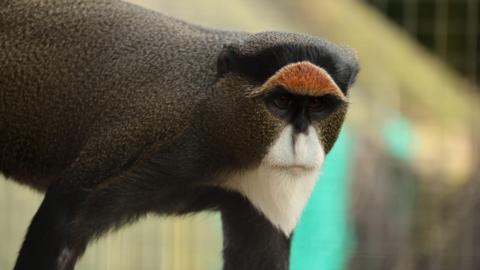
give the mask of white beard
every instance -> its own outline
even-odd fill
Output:
[[[263,213],[270,222],[288,236],[292,233],[300,217],[314,187],[324,160],[325,153],[314,128],[310,126],[307,134],[300,134],[294,139],[292,126],[285,127],[271,147],[265,157],[257,168],[252,169],[228,175],[227,180],[222,184],[224,188],[236,191],[245,196],[259,211]]]

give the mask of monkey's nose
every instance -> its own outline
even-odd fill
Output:
[[[302,114],[300,114],[294,119],[292,124],[294,129],[294,132],[308,134],[308,128],[310,124],[309,120],[306,115]]]

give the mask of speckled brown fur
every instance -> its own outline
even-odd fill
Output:
[[[285,123],[271,115],[261,98],[248,96],[279,69],[287,64],[308,61],[327,72],[345,96],[358,70],[355,56],[351,51],[319,38],[301,34],[273,32],[251,33],[219,31],[189,24],[121,1],[105,0],[2,0],[0,4],[0,171],[12,179],[47,193],[30,226],[14,269],[72,269],[90,240],[113,228],[132,221],[149,212],[164,214],[180,214],[212,209],[222,211],[226,249],[224,253],[226,270],[262,269],[285,270],[288,266],[289,238],[275,228],[240,195],[211,185],[220,173],[244,169],[258,164]],[[327,151],[331,148],[339,132],[346,110],[346,104],[316,126]],[[262,243],[277,243],[266,250]],[[238,217],[245,217],[248,222],[238,223]],[[263,232],[262,236],[251,236],[255,231]]]

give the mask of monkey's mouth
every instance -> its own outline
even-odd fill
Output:
[[[318,169],[317,168],[316,166],[301,164],[271,164],[270,166],[276,170],[291,172],[310,172]]]

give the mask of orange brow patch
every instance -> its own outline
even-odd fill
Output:
[[[273,75],[261,86],[252,93],[254,95],[258,95],[272,90],[278,87],[282,87],[291,93],[299,95],[320,96],[327,94],[331,94],[339,97],[342,99],[346,99],[343,93],[329,74],[323,69],[307,61],[303,61],[301,62],[291,63],[281,68]]]

